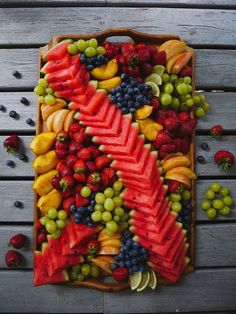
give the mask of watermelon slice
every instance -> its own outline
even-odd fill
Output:
[[[50,83],[61,81],[64,81],[68,79],[71,79],[77,74],[79,65],[72,65],[66,69],[59,70],[52,73],[49,73],[45,75],[45,78],[49,84]]]
[[[132,179],[133,178],[127,179],[123,179],[122,181],[125,187],[129,188],[141,193],[145,190],[145,194],[150,195],[150,196],[154,194],[152,193],[155,193],[156,187],[158,183],[158,180],[163,180],[163,177],[157,177],[153,179],[152,183],[142,182],[138,182]]]
[[[116,109],[115,105],[109,105],[110,107],[107,113],[107,117],[105,122],[103,121],[95,121],[97,122],[91,121],[86,121],[84,124],[83,122],[80,124],[85,125],[88,127],[91,127],[105,129],[110,129],[110,128],[112,125],[115,118],[116,113]],[[93,136],[93,140],[94,142],[94,138]]]
[[[75,237],[70,241],[70,248],[74,248],[78,246],[83,245],[96,236],[96,234],[100,231],[102,227],[98,225],[93,227],[90,227],[85,224],[75,224],[73,221],[72,224],[75,233]]]
[[[78,89],[78,91],[79,91],[81,87],[81,92],[78,94],[82,94],[85,90],[85,85],[82,83],[81,82],[79,72],[73,79],[67,80],[64,83],[63,81],[53,82],[50,85],[50,87],[55,91],[57,91],[57,93],[62,92],[68,90]],[[56,95],[57,97],[57,94]]]
[[[67,68],[70,66],[71,62],[71,58],[69,54],[67,54],[61,59],[53,60],[48,62],[41,68],[40,72],[44,74],[50,73]]]
[[[97,107],[100,106],[106,96],[105,92],[101,91],[94,93],[89,102],[87,106],[86,107],[81,109],[81,112],[92,115],[95,112]]]
[[[66,54],[70,55],[69,54],[67,50],[68,45],[73,41],[70,39],[68,39],[59,43],[48,51],[47,53],[42,56],[44,57],[42,57],[44,61],[47,61],[60,59],[63,58]]]

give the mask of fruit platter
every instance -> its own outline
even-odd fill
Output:
[[[89,287],[106,291],[116,291],[127,289],[140,292],[148,288],[153,289],[160,285],[174,284],[194,269],[195,231],[195,209],[194,134],[197,123],[209,106],[202,94],[195,94],[194,73],[194,50],[177,36],[147,34],[127,29],[110,29],[103,32],[85,35],[66,35],[54,37],[51,42],[39,51],[39,79],[34,91],[38,96],[37,119],[37,133],[29,147],[36,156],[33,165],[35,172],[35,180],[32,186],[35,194],[34,223],[34,285],[57,284]]]

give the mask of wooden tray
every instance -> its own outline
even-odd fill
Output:
[[[109,39],[112,43],[112,37],[122,36],[129,37],[127,41],[135,43],[140,43],[142,42],[146,44],[160,45],[164,42],[171,39],[181,39],[177,36],[169,34],[166,35],[150,34],[140,32],[126,28],[111,28],[104,31],[91,34],[76,34],[78,35],[71,34],[55,36],[52,39],[47,45],[39,49],[39,57],[38,61],[39,71],[39,79],[40,77],[40,70],[42,66],[42,56],[50,49],[63,39],[70,38],[75,40],[80,39],[85,39],[96,38],[100,44]],[[97,289],[103,291],[108,291],[112,292],[124,290],[129,288],[129,282],[117,283],[107,283],[94,279],[89,279],[85,281],[74,281],[66,284],[74,287],[79,286]],[[192,206],[193,204],[192,219],[190,236],[188,239],[189,244],[188,254],[190,261],[182,276],[191,272],[194,271],[195,259],[195,218],[196,214],[195,203],[195,181],[192,179]],[[37,107],[36,135],[47,130],[46,125],[42,118],[40,109],[40,105],[38,102]],[[192,141],[190,147],[190,153],[189,153],[192,164],[191,169],[195,171],[195,134],[193,134]],[[195,90],[195,56],[193,52],[193,56],[191,60],[192,64],[192,81],[193,93]],[[38,195],[34,192],[34,221],[38,220],[39,214],[37,207]],[[158,277],[158,285],[172,285],[173,283],[169,280],[163,277]],[[36,241],[37,237],[36,231],[34,228],[34,249],[36,249],[37,245]],[[35,179],[39,175],[35,172]]]

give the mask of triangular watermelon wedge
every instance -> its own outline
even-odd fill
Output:
[[[112,126],[114,119],[115,119],[116,109],[115,105],[109,105],[110,107],[107,113],[106,122],[101,121],[103,122],[95,121],[97,122],[89,121],[88,121],[85,123],[87,127],[99,128],[103,129],[107,129],[109,130]],[[94,138],[92,139],[95,143]],[[82,123],[81,123],[82,125],[84,124]]]
[[[70,55],[69,54],[67,50],[68,45],[71,44],[72,40],[70,39],[68,39],[59,43],[55,46],[50,49],[47,53],[43,55],[42,59],[45,61],[48,61],[62,59],[66,54]]]
[[[71,56],[68,54],[66,54],[63,58],[49,61],[41,68],[40,72],[44,74],[50,73],[67,68],[70,66],[71,62]]]
[[[75,247],[83,245],[96,236],[101,229],[103,227],[99,225],[92,227],[87,226],[89,225],[83,224],[77,224],[72,221],[72,225],[75,233],[75,237],[70,241],[70,248],[75,248]]]
[[[99,107],[103,102],[106,96],[106,95],[105,91],[100,91],[95,93],[94,93],[90,99],[86,107],[82,108],[81,107],[81,112],[91,115],[96,111],[97,107]]]

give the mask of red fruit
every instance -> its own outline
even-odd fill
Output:
[[[65,191],[60,191],[60,193],[63,199],[65,199],[71,196],[72,196],[72,191],[67,191],[69,190]]]
[[[73,139],[77,142],[75,143],[81,144],[85,141],[86,137],[86,134],[81,132],[77,132],[73,134]]]
[[[132,76],[133,77],[138,77],[140,74],[140,70],[138,66],[128,66],[128,74]]]
[[[138,55],[139,61],[142,63],[148,62],[149,61],[151,56],[149,50],[145,48],[140,48],[142,49],[139,49],[137,53]]]
[[[160,106],[160,102],[158,98],[157,97],[153,97],[151,100],[151,107],[152,105],[155,110],[159,108]]]
[[[161,160],[165,158],[169,153],[162,149],[162,147],[161,147],[158,152],[158,156]]]
[[[82,148],[83,148],[83,145],[76,142],[77,141],[72,140],[69,145],[68,151],[69,149],[69,154],[76,155],[78,151]]]
[[[115,174],[115,170],[114,169],[110,167],[107,167],[103,169],[102,172],[104,174],[109,178],[109,181]]]
[[[41,230],[38,235],[37,238],[37,242],[38,244],[42,244],[42,243],[47,241],[47,235],[45,230]]]
[[[187,121],[187,126],[191,127],[193,131],[195,129],[198,123],[198,120],[194,118],[192,119],[188,122]]]
[[[76,195],[76,207],[81,207],[85,206],[89,204],[89,199],[84,197],[82,197],[79,193],[77,194]]]
[[[90,184],[95,185],[99,185],[101,182],[101,177],[99,173],[98,172],[94,172],[90,174],[87,178],[87,183]]]
[[[16,135],[14,134],[10,136],[5,139],[3,143],[4,147],[7,149],[7,153],[10,154],[14,153],[15,151],[19,149],[20,145],[20,138]]]
[[[58,132],[56,138],[57,141],[60,142],[66,142],[68,138],[68,133],[66,131],[62,130]]]
[[[80,192],[84,185],[82,184],[76,184],[74,187],[74,192],[75,194],[80,193]]]
[[[169,192],[173,193],[177,193],[181,192],[182,188],[182,186],[180,182],[173,180],[172,180],[168,182],[168,188]]]
[[[181,152],[182,140],[183,139],[177,138],[172,140],[176,147],[176,152]]]
[[[121,50],[122,54],[126,57],[130,57],[131,56],[135,53],[135,49],[133,44],[131,43],[124,43],[122,44],[121,45]]]
[[[166,119],[165,119],[164,123],[165,129],[169,132],[176,132],[180,126],[181,124],[181,122],[180,121],[173,118],[168,118]]]
[[[92,157],[95,158],[100,155],[100,151],[99,150],[96,146],[92,145],[91,144],[88,148],[90,151]]]
[[[68,198],[67,198],[63,200],[63,202],[62,206],[64,210],[65,210],[67,214],[70,214],[70,207],[73,205],[75,205],[75,197],[73,196]]]
[[[79,132],[81,129],[82,128],[80,124],[76,122],[75,122],[71,124],[68,130],[69,135],[72,139],[74,133]]]
[[[95,172],[96,171],[96,167],[94,162],[90,161],[87,161],[86,163],[86,167],[89,172]]]
[[[92,192],[96,192],[100,190],[101,189],[101,185],[89,184],[88,185],[90,188]]]
[[[157,55],[157,50],[155,46],[150,46],[152,45],[146,47],[148,50],[151,56],[155,55],[156,53]]]
[[[72,169],[73,169],[74,166],[77,160],[76,156],[72,155],[68,155],[66,158],[66,162],[65,160],[67,166]]]
[[[62,160],[63,159],[65,158],[67,154],[66,150],[61,149],[57,149],[56,152],[57,158]]]
[[[71,190],[72,186],[73,188],[74,180],[72,176],[64,176],[60,181],[60,186],[62,191],[67,191]]]
[[[171,153],[176,151],[176,147],[174,143],[170,143],[168,144],[164,144],[161,146],[161,150],[164,152]]]
[[[109,165],[111,161],[110,158],[106,157],[108,156],[102,155],[95,158],[95,164],[98,170],[102,170],[105,167]]]
[[[189,113],[185,112],[182,112],[178,114],[179,119],[184,122],[189,122],[190,121],[190,117]]]
[[[154,145],[154,148],[158,149],[162,146],[161,145],[165,144],[169,144],[171,141],[171,139],[169,135],[164,131],[159,131],[155,141],[153,145]]]
[[[210,132],[212,136],[213,137],[217,138],[217,137],[221,136],[223,131],[223,127],[220,125],[216,125],[212,127],[211,126]]]
[[[142,76],[146,77],[147,76],[151,74],[152,72],[153,66],[149,63],[146,62],[140,65],[140,69]]]
[[[65,152],[68,148],[68,143],[67,142],[57,141],[55,144],[55,148],[56,152],[58,150],[65,150]]]
[[[109,185],[114,185],[112,184],[118,180],[118,178],[115,174],[109,181]]]
[[[87,244],[87,248],[89,256],[90,255],[95,255],[97,253],[100,248],[100,243],[97,239],[94,239],[90,240]]]
[[[135,50],[138,51],[140,49],[142,49],[146,47],[147,46],[143,43],[140,43],[135,46]]]
[[[235,157],[234,156],[230,151],[224,150],[220,150],[215,153],[214,158],[215,163],[219,166],[218,167],[226,171],[227,170],[230,168],[231,168],[235,161]]]
[[[127,280],[129,275],[128,269],[125,267],[118,267],[118,268],[113,271],[112,270],[112,275],[115,280],[119,282],[121,282]]]
[[[127,59],[124,55],[120,55],[118,58],[118,62],[122,65],[127,65],[128,64],[128,60]]]
[[[109,176],[105,173],[101,173],[101,178],[102,182],[105,187],[109,185],[110,181],[110,180]]]
[[[164,121],[167,116],[166,117],[166,112],[168,111],[160,109],[156,112],[155,122],[160,123],[158,124],[164,125]]]
[[[178,113],[177,115],[176,111],[169,109],[170,110],[166,110],[166,118],[172,118],[178,120],[179,120]]]
[[[75,173],[73,176],[74,179],[78,182],[82,183],[86,183],[86,177],[84,173]]]
[[[86,165],[84,160],[80,159],[79,160],[78,159],[74,165],[73,170],[77,173],[82,173],[86,171]]]
[[[185,124],[184,124],[180,126],[178,130],[178,136],[181,138],[187,137],[191,138],[192,136],[193,131],[191,127],[190,127]]]
[[[66,164],[62,163],[62,167],[61,165],[60,169],[58,169],[62,177],[67,176],[71,176],[73,174],[72,171]]]
[[[135,77],[135,81],[138,83],[143,83],[143,79],[139,76],[140,77]]]
[[[180,77],[184,77],[189,76],[191,77],[192,72],[192,68],[189,66],[184,66],[182,70],[180,72]]]
[[[90,152],[89,148],[85,147],[81,149],[77,154],[77,158],[81,159],[85,161],[90,160],[91,156],[91,152]]]
[[[21,265],[23,260],[22,255],[16,251],[12,250],[10,250],[6,253],[5,260],[7,267],[13,267],[11,268],[17,267]]]
[[[181,141],[181,150],[180,150],[183,154],[187,154],[189,152],[190,146],[190,142],[188,137],[184,137]]]
[[[23,247],[25,245],[26,239],[27,239],[25,235],[21,234],[18,234],[10,238],[9,243],[8,241],[8,245],[14,247],[15,249],[19,249]]]
[[[43,227],[43,226],[40,221],[40,219],[37,219],[34,224],[35,229],[37,230],[41,230]]]
[[[57,175],[53,177],[51,181],[51,184],[53,188],[57,190],[61,190],[60,184],[61,176],[59,175]]]
[[[166,55],[165,51],[161,51],[159,52],[158,52],[156,57],[155,60],[156,63],[154,64],[159,64],[165,66],[166,66]]]

